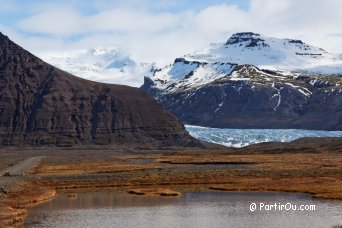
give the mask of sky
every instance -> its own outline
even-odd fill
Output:
[[[301,39],[305,42],[325,49],[331,52],[342,53],[342,0],[194,0],[68,0],[0,0],[0,31],[8,36],[17,43],[37,55],[48,52],[59,52],[100,47],[119,47],[140,61],[156,61],[169,60],[208,46],[210,43],[225,42],[233,33],[250,31],[273,37]]]

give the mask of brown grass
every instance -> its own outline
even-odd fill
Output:
[[[304,154],[296,153],[268,154],[241,154],[237,155],[217,153],[192,153],[176,153],[168,155],[156,154],[150,156],[144,155],[130,157],[133,159],[146,158],[155,159],[149,164],[133,164],[129,163],[130,156],[126,158],[126,164],[115,164],[108,162],[86,163],[74,163],[59,165],[43,164],[36,170],[38,174],[42,175],[44,183],[58,189],[97,188],[113,187],[118,188],[157,188],[165,186],[186,186],[190,187],[201,186],[205,188],[240,191],[277,191],[304,192],[313,194],[317,197],[326,198],[342,199],[342,153],[308,153]],[[110,175],[104,179],[93,177],[79,179],[71,178],[66,174],[84,174],[87,173],[106,173]],[[219,170],[212,169],[213,164],[228,164],[226,168]],[[52,175],[66,175],[64,179],[52,178]],[[246,166],[228,166],[235,163],[250,164]],[[197,167],[194,171],[190,167]],[[187,167],[186,171],[181,169]],[[165,167],[164,163],[169,163]]]
[[[43,165],[36,168],[35,173],[42,175],[70,175],[81,174],[104,173],[121,172],[125,171],[143,170],[154,169],[161,169],[161,167],[157,165],[145,165],[123,164],[116,164],[109,162],[99,162],[93,163],[87,162],[89,163],[74,163],[62,165]]]
[[[27,208],[31,207],[37,204],[47,201],[51,199],[55,196],[56,192],[55,190],[47,187],[44,187],[36,183],[26,183],[28,184],[21,185],[10,191],[5,200],[1,202],[0,209],[0,227],[9,227],[17,224],[22,223],[27,214]]]
[[[342,154],[338,153],[300,154],[257,154],[223,155],[199,155],[195,156],[191,155],[179,155],[165,156],[155,161],[158,162],[177,164],[190,164],[231,163],[246,163],[257,164],[253,166],[249,166],[239,170],[234,170],[225,174],[218,174],[222,183],[218,184],[210,185],[210,189],[249,191],[287,191],[313,193],[316,197],[325,198],[329,198],[342,199]],[[208,179],[208,183],[215,181],[212,179]]]
[[[15,224],[22,223],[24,219],[28,212],[26,209],[13,208],[9,206],[5,205],[0,205],[0,227],[11,227],[15,225]]]

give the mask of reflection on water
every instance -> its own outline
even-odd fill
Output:
[[[52,201],[34,208],[26,220],[25,227],[126,227],[154,227],[158,228],[167,227],[186,227],[190,228],[209,227],[308,227],[330,227],[337,224],[342,223],[342,201],[335,201],[312,199],[309,195],[301,194],[273,193],[248,193],[226,192],[209,192],[187,193],[177,198],[171,198],[136,196],[123,193],[97,192],[99,193],[82,193],[75,199],[70,199],[61,194]],[[250,212],[249,207],[251,203],[262,203],[269,204],[280,203],[284,204],[289,203],[298,205],[311,204],[316,205],[316,211],[260,211]]]

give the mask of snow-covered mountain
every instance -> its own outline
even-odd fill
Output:
[[[129,55],[117,48],[100,48],[59,53],[52,53],[42,54],[40,57],[49,63],[78,76],[91,80],[109,83],[125,84],[138,87],[142,85],[144,76],[149,76],[161,89],[169,86],[173,83],[173,89],[180,87],[197,87],[225,76],[232,73],[235,65],[253,65],[260,69],[265,69],[273,71],[283,75],[292,75],[296,72],[307,72],[323,74],[337,74],[342,72],[342,55],[335,55],[327,52],[322,49],[306,44],[300,40],[271,38],[263,36],[259,34],[247,32],[249,33],[237,33],[231,36],[227,41],[222,43],[212,44],[208,48],[176,59],[173,63],[171,62],[167,65],[160,63],[142,63],[135,60]]]
[[[225,43],[213,44],[207,49],[190,54],[185,57],[188,60],[203,61],[210,63],[219,62],[226,62],[240,64],[247,64],[254,65],[260,68],[272,70],[285,71],[305,71],[319,73],[338,73],[342,72],[342,60],[340,55],[333,55],[320,48],[309,45],[300,40],[290,39],[283,39],[266,37],[259,34],[247,32],[249,33],[238,33],[231,36]],[[339,65],[339,69],[335,67]]]
[[[300,128],[304,129],[333,130],[342,129],[342,61],[340,55],[335,55],[327,52],[322,49],[306,44],[300,40],[269,38],[253,33],[237,33],[230,37],[227,42],[213,45],[205,50],[186,55],[165,66],[152,68],[150,75],[146,77],[142,89],[154,96],[160,104],[187,124],[212,127],[255,128]]]
[[[234,34],[226,42],[212,45],[204,50],[182,56],[167,64],[159,63],[140,63],[117,48],[101,48],[77,51],[62,54],[52,53],[41,57],[48,62],[64,70],[76,75],[90,80],[136,86],[143,84],[141,88],[153,96],[167,110],[187,124],[211,127],[240,128],[291,128],[325,130],[342,130],[342,60],[341,55],[333,54],[295,39],[282,39],[266,37],[259,34],[247,32]]]
[[[229,76],[231,80],[235,80],[240,77],[234,70],[235,66],[240,65],[247,65],[254,66],[256,71],[267,70],[283,76],[292,75],[297,75],[301,73],[322,74],[342,74],[342,60],[341,55],[336,55],[329,53],[322,49],[306,44],[300,40],[290,39],[282,39],[265,37],[255,33],[248,32],[234,34],[225,43],[213,44],[207,49],[193,53],[177,59],[171,64],[158,68],[154,68],[150,77],[158,88],[163,89],[168,88],[175,92],[178,88],[185,89],[189,89],[202,86],[208,83],[224,77]]]
[[[136,61],[128,55],[123,52],[118,48],[95,48],[97,49],[81,50],[59,53],[46,53],[41,55],[40,57],[49,63],[70,73],[83,78],[95,81],[108,83],[123,84],[138,87],[143,83],[143,78],[147,71],[151,70],[151,64],[147,63],[140,63]]]

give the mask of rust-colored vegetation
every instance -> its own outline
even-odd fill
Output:
[[[156,169],[160,169],[161,167],[157,165],[147,165],[125,164],[117,164],[110,162],[96,162],[92,163],[88,162],[81,162],[79,163],[73,163],[61,165],[48,165],[40,166],[36,169],[36,173],[43,175],[62,175],[85,174],[108,173],[117,172],[130,171],[139,170]]]
[[[51,199],[55,196],[56,192],[55,190],[47,187],[42,186],[37,183],[27,183],[22,185],[18,186],[10,191],[7,196],[6,199],[1,202],[0,207],[0,227],[10,227],[18,223],[22,223],[24,219],[28,212],[27,209],[37,204],[47,201]]]

